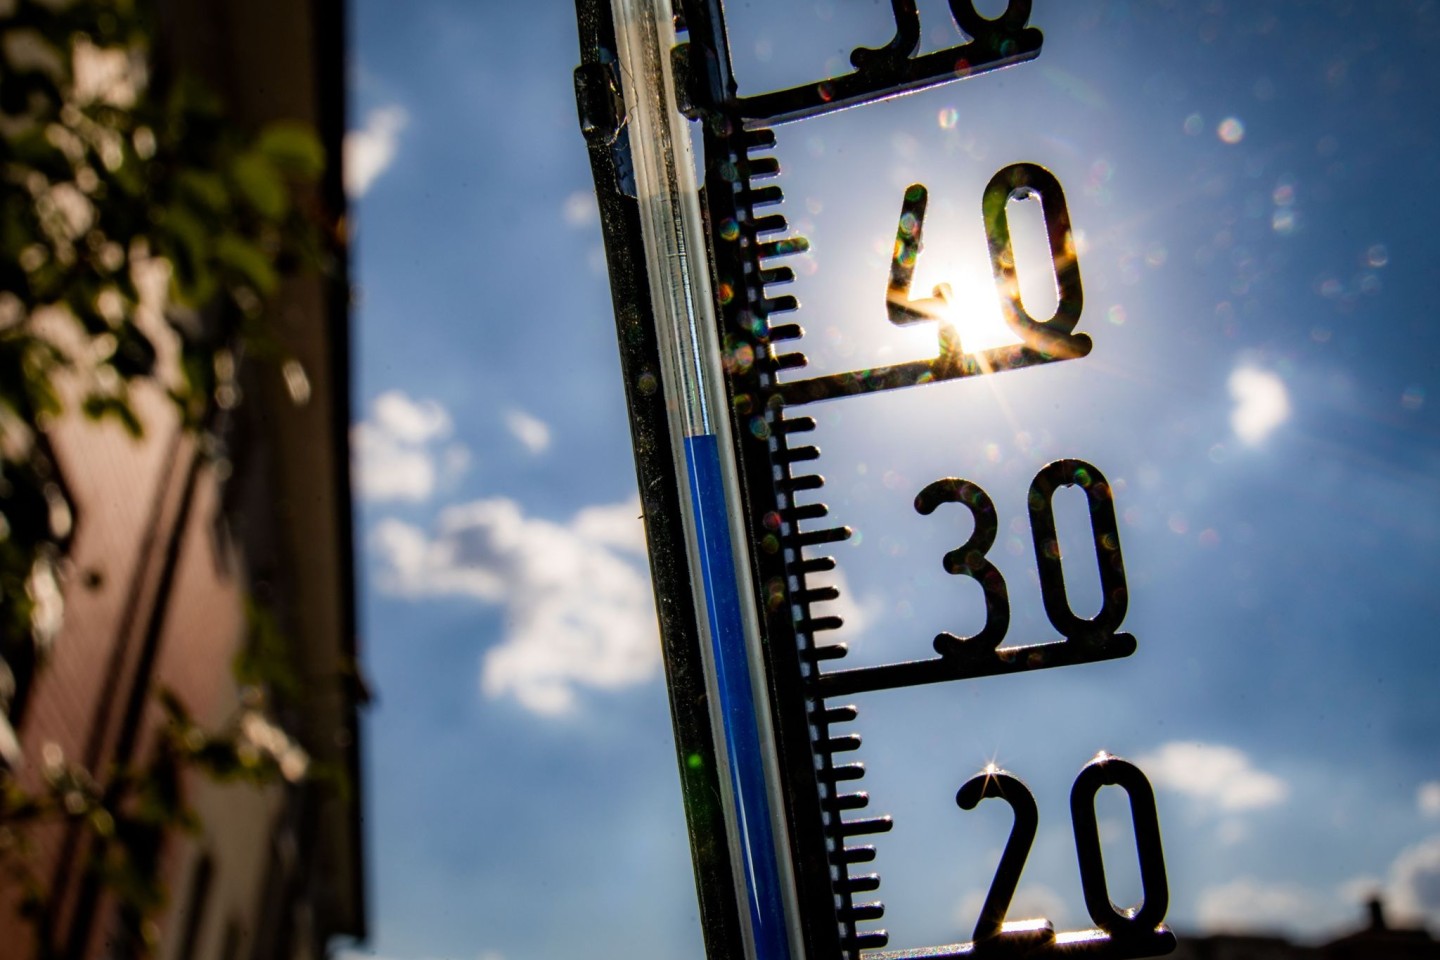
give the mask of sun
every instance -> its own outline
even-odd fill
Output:
[[[937,312],[938,324],[954,329],[965,352],[973,354],[994,348],[1020,343],[1020,337],[1006,324],[1001,308],[1000,293],[986,263],[962,262],[957,259],[934,259],[930,270],[923,262],[916,270],[916,289],[931,290],[945,303]]]

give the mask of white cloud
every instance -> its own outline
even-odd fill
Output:
[[[1278,805],[1288,797],[1289,785],[1279,777],[1256,768],[1246,754],[1233,746],[1175,741],[1163,745],[1156,750],[1135,760],[1157,787],[1193,797],[1226,813]]]
[[[1417,792],[1417,807],[1422,815],[1433,818],[1440,817],[1440,781],[1429,781],[1421,785]]]
[[[1392,864],[1389,883],[1386,889],[1386,903],[1399,921],[1422,922],[1430,924],[1440,923],[1440,835],[1434,835],[1403,851]]]
[[[531,454],[541,453],[549,447],[551,440],[551,431],[547,424],[533,415],[517,409],[510,409],[505,415],[506,426],[515,437]]]
[[[372,422],[353,425],[351,433],[353,481],[358,492],[363,498],[375,501],[404,500],[418,502],[427,499],[435,488],[436,474],[433,458],[427,450],[402,444]]]
[[[399,390],[391,390],[377,396],[371,405],[377,425],[385,430],[402,442],[418,445],[449,434],[452,425],[448,412],[438,402],[431,400],[416,401]]]
[[[570,227],[579,229],[587,226],[592,222],[598,219],[598,212],[596,200],[592,191],[586,190],[578,190],[568,195],[562,204],[562,215],[564,220]]]
[[[396,520],[384,520],[374,531],[372,543],[386,565],[378,583],[383,590],[406,597],[457,595],[504,607],[505,636],[483,658],[480,686],[486,697],[513,696],[525,707],[542,715],[561,715],[574,709],[578,687],[616,690],[649,680],[658,671],[660,651],[652,597],[644,558],[645,544],[638,500],[585,508],[564,524],[525,516],[516,502],[494,497],[443,510],[435,536]]]
[[[450,434],[453,424],[444,407],[432,400],[416,401],[397,389],[378,395],[372,402],[370,419],[352,426],[351,435],[353,481],[361,497],[375,501],[396,500],[423,501],[433,493],[437,482],[436,458],[432,446]],[[445,476],[456,477],[468,462],[468,452],[460,444],[451,444],[444,452]]]
[[[1201,891],[1197,899],[1196,916],[1202,928],[1208,933],[1229,932],[1286,933],[1299,931],[1350,930],[1362,921],[1362,904],[1373,897],[1381,897],[1391,927],[1440,924],[1440,833],[1401,851],[1390,866],[1388,883],[1371,876],[1357,876],[1329,890],[1313,888],[1292,882],[1269,882],[1252,877],[1241,877]]]
[[[1203,890],[1197,900],[1196,917],[1206,933],[1235,932],[1252,932],[1269,933],[1299,929],[1313,929],[1333,924],[1335,905],[1332,898],[1294,883],[1271,883],[1250,877],[1241,877],[1223,884]]]
[[[1235,846],[1247,840],[1251,836],[1250,824],[1244,819],[1237,817],[1229,817],[1219,823],[1216,829],[1216,838],[1223,846]]]
[[[849,642],[861,634],[883,613],[884,603],[882,598],[870,594],[862,598],[850,587],[842,569],[837,568],[830,573],[813,577],[807,583],[807,587],[832,586],[840,593],[837,599],[817,604],[815,612],[817,616],[838,616],[843,620],[844,628],[837,636],[842,635]],[[817,642],[824,644],[831,642],[831,638],[823,634],[817,638]]]
[[[387,170],[393,161],[397,150],[399,134],[408,123],[409,117],[405,109],[396,104],[371,110],[366,116],[363,128],[346,132],[343,143],[343,168],[345,191],[350,198],[357,199],[366,193],[377,178]]]
[[[1228,383],[1229,391],[1235,404],[1231,414],[1232,429],[1241,441],[1252,446],[1260,444],[1281,424],[1289,418],[1291,409],[1288,392],[1283,381],[1277,374],[1252,367],[1240,366],[1231,373]]]
[[[470,451],[463,444],[452,443],[443,450],[441,461],[441,476],[443,480],[452,481],[457,479],[465,473],[471,461]]]

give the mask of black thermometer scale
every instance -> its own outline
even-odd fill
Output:
[[[968,42],[922,55],[916,0],[892,0],[895,36],[882,46],[855,48],[850,73],[753,96],[738,96],[720,0],[577,0],[582,61],[575,74],[578,104],[599,200],[707,951],[713,959],[808,960],[1040,956],[1146,957],[1169,953],[1176,941],[1164,924],[1168,893],[1153,790],[1137,766],[1102,752],[1083,765],[1072,786],[1070,807],[1084,902],[1094,927],[1060,932],[1046,919],[1010,920],[1006,914],[1037,830],[1037,803],[1021,779],[992,763],[955,787],[957,807],[968,811],[986,800],[1010,805],[1015,820],[969,941],[889,951],[878,874],[867,869],[894,820],[873,813],[855,731],[864,697],[881,691],[1126,658],[1138,641],[1120,630],[1129,600],[1112,487],[1098,466],[1078,459],[1055,460],[1034,473],[1024,502],[1045,617],[1061,639],[1014,640],[1007,581],[990,557],[1002,522],[989,492],[962,476],[940,476],[906,493],[919,516],[968,516],[969,537],[933,562],[983,595],[984,622],[976,634],[914,637],[911,656],[891,662],[847,667],[847,645],[826,639],[843,624],[824,610],[838,599],[832,550],[853,535],[820,501],[819,449],[806,440],[828,416],[875,393],[1016,371],[1042,378],[1044,366],[1086,358],[1093,342],[1080,328],[1083,300],[1079,259],[1062,183],[1039,163],[1010,163],[995,171],[979,200],[996,294],[1015,343],[971,351],[946,317],[952,292],[942,283],[927,297],[912,290],[930,196],[915,183],[900,198],[893,256],[876,301],[856,306],[856,322],[937,327],[935,356],[808,377],[795,297],[784,292],[796,276],[786,261],[809,246],[787,229],[772,128],[1025,63],[1042,52],[1030,0],[1010,0],[1003,13],[987,19],[970,0],[949,0],[950,14]],[[1008,212],[1013,199],[1039,198],[1058,299],[1053,316],[1034,318],[1022,303]],[[1066,486],[1083,492],[1101,591],[1099,612],[1078,617],[1067,594],[1053,499]],[[1107,784],[1128,794],[1144,897],[1129,909],[1111,903],[1094,801]]]

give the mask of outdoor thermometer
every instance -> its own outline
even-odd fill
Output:
[[[1176,941],[1164,924],[1168,894],[1154,794],[1138,767],[1104,752],[1078,760],[1069,803],[1083,902],[1094,926],[1067,933],[1045,919],[1009,919],[1007,913],[1037,831],[1038,801],[1020,778],[992,763],[952,784],[957,818],[982,803],[1011,808],[1014,822],[973,928],[938,946],[889,951],[878,874],[869,868],[895,821],[871,811],[886,800],[863,789],[859,725],[868,698],[927,685],[985,684],[996,677],[1128,657],[1138,640],[1123,630],[1129,596],[1113,488],[1102,465],[1070,456],[1045,463],[1025,479],[1023,516],[1005,516],[990,492],[968,477],[964,450],[950,472],[913,482],[888,472],[882,491],[914,520],[951,533],[950,547],[931,556],[897,551],[891,566],[942,577],[944,590],[971,595],[980,623],[926,634],[887,623],[889,656],[859,661],[842,641],[836,552],[854,533],[825,503],[816,435],[841,435],[896,389],[952,405],[990,376],[1044,378],[1096,347],[1084,326],[1081,258],[1063,184],[1040,159],[996,164],[971,205],[988,254],[988,279],[1010,340],[998,345],[971,344],[952,319],[955,291],[945,283],[917,291],[933,197],[924,183],[904,184],[893,196],[894,235],[882,237],[889,269],[842,280],[866,288],[835,322],[885,331],[934,331],[928,355],[811,372],[800,316],[792,261],[809,247],[787,224],[772,127],[798,131],[825,115],[1033,61],[1043,48],[1029,0],[1011,0],[997,16],[983,17],[972,0],[949,0],[949,13],[965,42],[923,54],[917,0],[892,0],[894,38],[852,50],[849,72],[756,95],[739,95],[721,0],[577,0],[582,62],[574,77],[599,200],[707,949],[712,957],[769,960],[1079,955],[1116,958],[1168,954]],[[1127,794],[1143,896],[1133,907],[1116,907],[1107,884],[1096,812],[1097,793],[1108,784]],[[1026,306],[1010,220],[1017,199],[1038,198],[1056,305],[1038,317]],[[1087,549],[1061,555],[1055,495],[1067,487],[1080,492],[1088,518]],[[997,536],[1019,530],[1029,539],[1023,557],[1005,556],[1006,572],[1024,562],[1040,596],[1030,611],[997,562]],[[1099,578],[1099,610],[1081,616],[1066,588],[1081,563]],[[1008,681],[1022,698],[1024,678]]]

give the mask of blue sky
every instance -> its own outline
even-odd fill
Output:
[[[932,197],[915,287],[953,283],[967,344],[997,324],[978,203],[985,183],[1005,163],[1036,161],[1060,178],[1077,232],[1091,355],[1077,362],[815,406],[830,515],[861,534],[837,552],[853,662],[925,655],[934,633],[978,627],[978,590],[941,570],[940,557],[968,535],[957,517],[918,517],[909,504],[921,485],[950,474],[977,481],[996,501],[1002,531],[992,555],[1011,587],[1013,643],[1047,639],[1024,521],[1024,491],[1045,461],[1073,455],[1096,464],[1115,485],[1138,653],[1126,661],[857,697],[873,809],[897,817],[876,861],[894,947],[967,938],[1007,829],[1003,810],[957,811],[953,791],[992,758],[1028,781],[1040,803],[1041,827],[1012,916],[1029,909],[1072,929],[1086,924],[1066,806],[1073,775],[1100,748],[1137,760],[1157,787],[1171,887],[1170,922],[1182,931],[1248,929],[1319,938],[1355,924],[1365,894],[1382,890],[1393,911],[1440,928],[1440,594],[1434,587],[1440,515],[1440,334],[1433,320],[1440,156],[1437,4],[1333,2],[1036,2],[1032,21],[1047,37],[1038,60],[986,77],[777,130],[788,220],[813,241],[796,285],[811,375],[933,353],[934,329],[895,331],[880,308],[903,187],[924,181]],[[379,695],[364,728],[373,954],[393,960],[702,955],[596,213],[570,85],[578,47],[569,6],[361,0],[352,6],[350,186],[355,207],[357,532],[365,671]],[[745,91],[818,77],[851,47],[888,40],[886,3],[732,3],[732,38]],[[1057,498],[1075,609],[1099,605],[1078,502]],[[1136,892],[1122,801],[1101,794],[1117,900]],[[943,2],[920,3],[926,50],[957,42]],[[1043,266],[1020,248],[1030,300],[1045,301]]]

